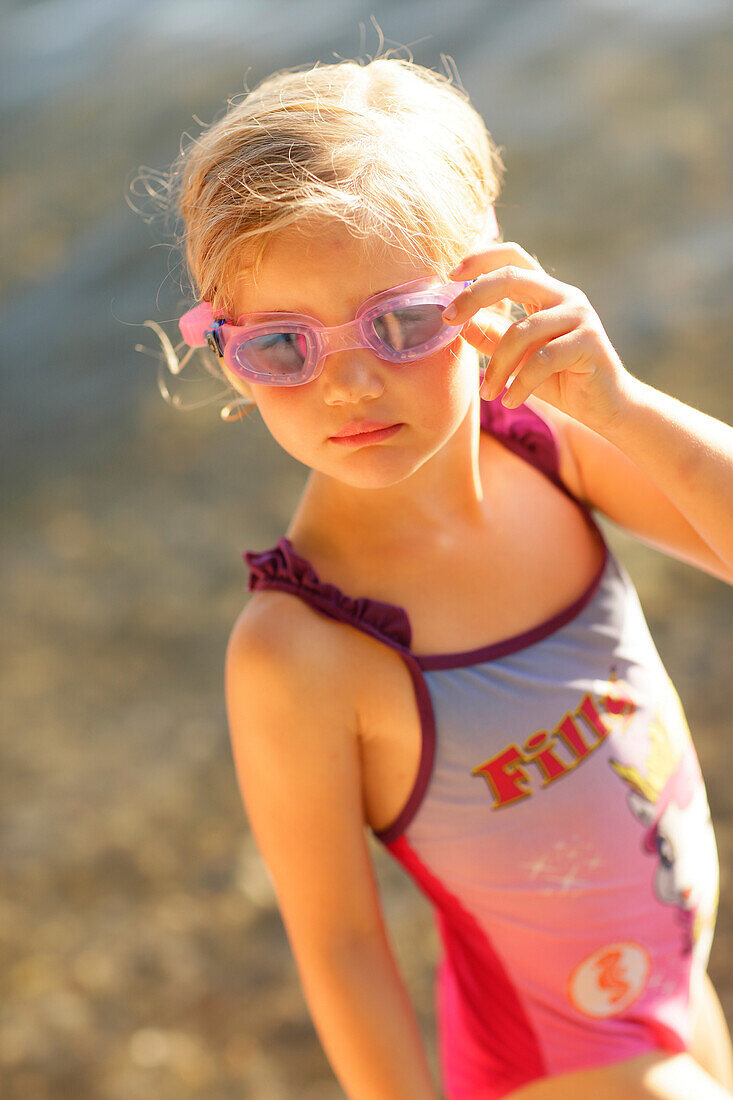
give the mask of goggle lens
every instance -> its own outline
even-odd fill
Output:
[[[418,350],[433,341],[444,329],[442,315],[443,305],[439,303],[426,303],[413,305],[391,310],[371,319],[371,324],[380,345],[387,350],[399,353],[411,350]]]
[[[288,378],[302,374],[307,354],[307,342],[305,334],[296,330],[284,330],[250,338],[240,339],[232,350],[232,357],[235,363],[242,368],[267,378],[278,377]]]

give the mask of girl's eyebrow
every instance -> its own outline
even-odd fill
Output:
[[[254,310],[247,310],[239,312],[236,316],[240,317],[255,313],[266,313],[299,314],[319,319],[317,313],[310,308],[299,303],[287,308],[280,307],[267,309],[261,308]],[[353,304],[352,316],[355,312],[365,302],[378,295],[403,284],[399,283],[392,283],[380,289],[373,290],[365,297],[361,298]]]
[[[315,316],[314,312],[309,308],[297,304],[287,308],[283,308],[279,306],[275,308],[265,308],[251,309],[243,311],[238,315],[242,316],[250,314],[265,313],[300,314],[310,316]]]
[[[284,309],[280,306],[269,308],[260,307],[256,309],[250,309],[242,311],[235,315],[237,317],[244,317],[257,314],[272,314],[293,315],[306,316],[320,321],[318,313],[311,308],[296,304]]]

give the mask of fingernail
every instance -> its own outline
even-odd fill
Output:
[[[457,308],[454,304],[450,304],[443,312],[442,316],[448,320],[455,318],[458,312]]]

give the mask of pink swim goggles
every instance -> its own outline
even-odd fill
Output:
[[[431,276],[377,293],[361,304],[352,322],[330,327],[311,317],[292,313],[244,313],[235,324],[225,318],[215,318],[210,303],[202,302],[181,317],[179,327],[185,343],[192,347],[209,346],[226,364],[232,373],[247,381],[272,386],[295,386],[309,382],[321,374],[326,356],[347,349],[369,348],[380,359],[393,364],[406,364],[420,359],[445,347],[453,341],[464,326],[447,324],[441,313],[473,280],[441,284]]]

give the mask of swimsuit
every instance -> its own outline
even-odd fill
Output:
[[[706,969],[717,909],[718,859],[705,788],[680,701],[651,638],[633,583],[603,538],[587,506],[572,495],[559,478],[557,437],[552,425],[525,405],[509,411],[498,400],[481,404],[481,427],[540,470],[581,508],[603,547],[603,561],[588,588],[573,604],[540,625],[504,641],[466,652],[423,656],[412,652],[410,622],[403,608],[365,598],[353,598],[321,579],[285,537],[264,553],[246,552],[250,590],[273,589],[293,593],[325,616],[363,631],[400,653],[411,674],[422,727],[421,760],[412,792],[394,823],[374,834],[432,903],[441,945],[435,980],[440,1066],[445,1095],[452,1100],[494,1100],[537,1078],[620,1061],[653,1049],[685,1051],[691,1039],[690,990]]]

